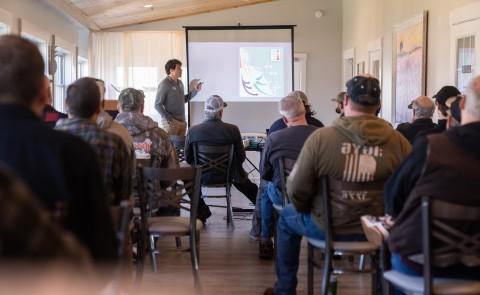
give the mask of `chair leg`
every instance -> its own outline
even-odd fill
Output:
[[[377,285],[377,276],[379,273],[379,266],[378,262],[379,254],[377,253],[373,255],[370,255],[370,262],[371,282],[371,293],[372,295],[376,295],[378,286]]]
[[[231,199],[231,187],[228,185],[227,184],[226,190],[227,208],[227,227],[229,227],[234,228],[233,217],[233,213]]]
[[[195,274],[198,270],[199,266],[198,259],[198,253],[197,238],[197,234],[195,233],[191,233],[190,236],[190,252],[191,256],[192,270],[194,273]]]
[[[153,272],[157,272],[156,257],[156,256],[155,237],[153,235],[149,235],[150,245],[150,253],[152,265],[152,268]]]
[[[176,247],[177,249],[181,249],[182,247],[181,237],[175,237]]]
[[[313,246],[309,243],[308,242],[307,253],[307,280],[307,294],[309,295],[313,295],[314,279],[314,271],[313,250]]]
[[[197,259],[199,265],[200,257],[200,234],[197,230],[196,236],[196,240],[197,252]]]
[[[363,253],[361,256],[360,254],[359,267],[359,272],[364,272],[365,270],[365,256]]]
[[[324,263],[323,276],[321,288],[321,295],[326,295],[328,294],[328,290],[330,278],[330,276],[332,269],[332,261],[333,251],[326,249],[325,254],[325,259]]]

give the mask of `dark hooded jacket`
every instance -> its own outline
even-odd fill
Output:
[[[480,156],[478,152],[480,148],[480,123],[473,123],[453,128],[442,134],[434,134],[416,142],[411,154],[387,185],[386,201],[396,220],[389,239],[389,244],[391,251],[402,256],[413,267],[418,267],[418,272],[422,271],[420,265],[411,263],[421,257],[423,232],[420,225],[422,221],[421,202],[423,196],[429,196],[441,201],[480,208]],[[448,256],[444,254],[441,261],[443,268],[447,265],[454,268],[434,269],[435,274],[441,276],[462,276],[469,272],[476,273],[475,279],[479,277],[480,264],[470,257],[466,256],[462,257],[458,251],[449,251]],[[449,221],[449,225],[462,232],[473,237],[479,233],[478,224],[471,222]],[[466,263],[473,267],[476,262],[476,270],[466,271],[461,262]],[[439,243],[434,239],[432,245],[437,249]],[[437,231],[443,234],[442,229],[436,228]],[[454,205],[449,208],[454,211]],[[462,242],[461,237],[458,242]]]
[[[336,234],[355,234],[362,233],[360,218],[364,214],[383,215],[383,184],[400,164],[410,151],[410,145],[406,139],[385,121],[374,116],[367,116],[343,117],[334,121],[333,126],[319,129],[308,138],[288,179],[287,187],[289,196],[294,206],[298,211],[312,214],[313,219],[320,228],[324,230],[323,221],[324,212],[320,182],[321,178],[325,176],[329,178],[332,213],[332,222]]]

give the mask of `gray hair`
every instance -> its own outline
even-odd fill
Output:
[[[428,97],[424,96],[420,96],[414,100],[412,107],[415,112],[415,116],[417,119],[426,118],[431,118],[433,115],[435,111],[435,105],[433,101],[433,100]]]
[[[210,120],[214,119],[219,120],[221,120],[222,116],[222,110],[215,112],[207,111],[206,109],[205,114],[205,118]]]
[[[279,111],[281,115],[288,119],[291,119],[296,117],[306,112],[305,107],[302,101],[299,97],[291,95],[287,95],[289,96],[283,97],[279,103]]]
[[[473,78],[469,84],[466,93],[466,99],[465,110],[470,114],[475,117],[475,118],[480,119],[480,76],[476,76],[478,77]]]

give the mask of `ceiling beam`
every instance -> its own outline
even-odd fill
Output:
[[[45,2],[56,8],[63,13],[69,18],[73,21],[83,26],[92,30],[102,30],[99,26],[87,16],[81,10],[74,6],[66,0],[42,0]]]

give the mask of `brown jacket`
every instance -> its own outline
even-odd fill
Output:
[[[360,216],[367,214],[379,215],[383,214],[383,184],[407,155],[410,151],[411,147],[407,140],[390,126],[387,122],[374,116],[342,117],[333,122],[333,126],[320,129],[311,135],[304,145],[294,168],[288,179],[287,186],[288,193],[295,208],[301,212],[310,212],[318,226],[323,229],[323,209],[320,182],[321,177],[328,176],[330,185],[330,194],[332,198],[332,222],[336,234],[347,234],[362,233],[360,222]]]

